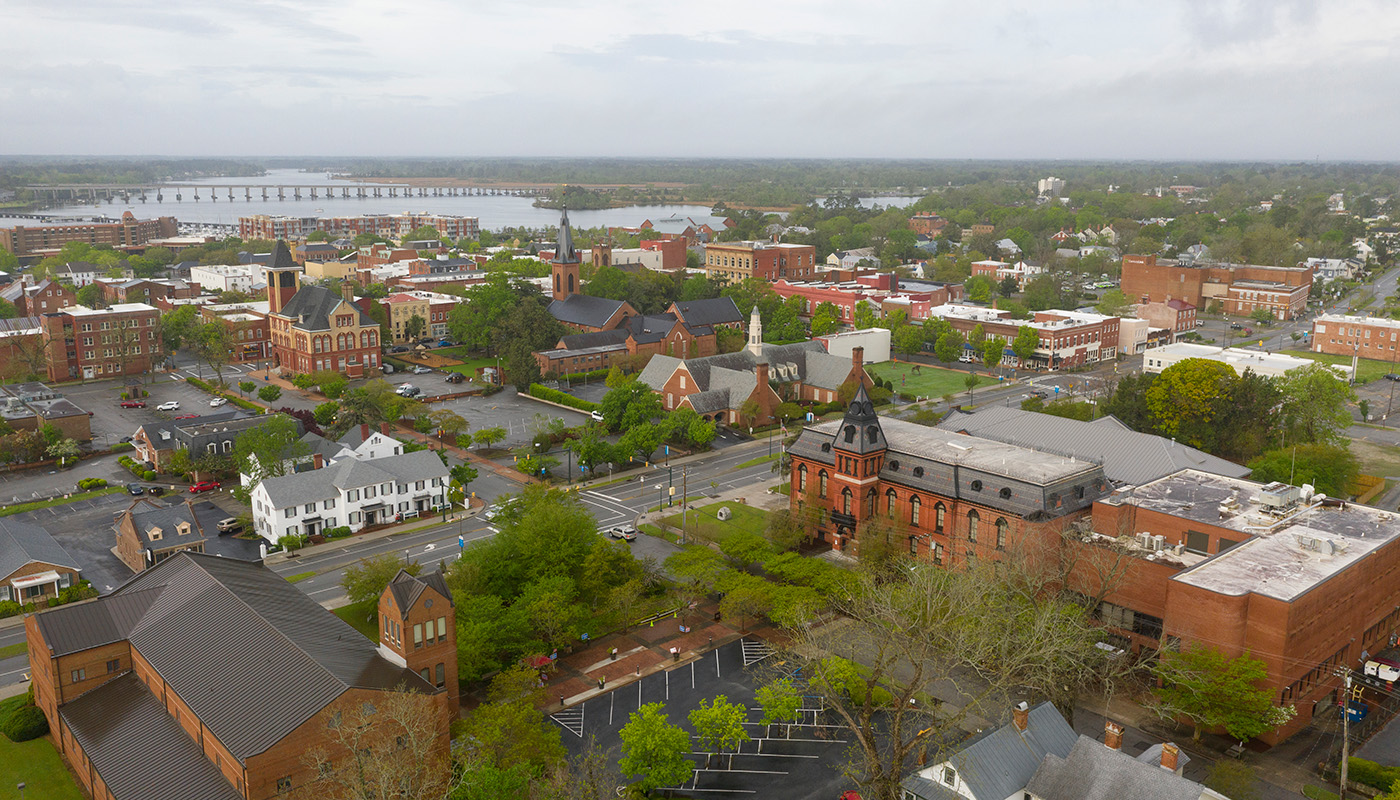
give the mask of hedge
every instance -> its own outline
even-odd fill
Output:
[[[7,719],[0,723],[0,728],[12,742],[22,742],[35,739],[48,733],[49,729],[47,720],[43,712],[34,705],[23,705],[14,711]]]
[[[145,478],[145,469],[139,465],[141,464],[128,456],[119,456],[118,461],[119,465],[126,469],[138,478]]]
[[[240,397],[226,396],[226,398],[230,403],[246,410],[254,412],[256,414],[261,414],[266,412],[265,408]]]
[[[586,372],[571,373],[560,376],[560,379],[569,382],[592,380],[606,377],[610,373],[610,368],[604,368]]]
[[[530,396],[587,412],[597,410],[600,406],[599,404],[579,398],[561,391],[538,384],[530,384],[528,392]]]
[[[106,487],[108,484],[107,479],[97,478],[80,479],[77,483],[77,488],[82,491]]]
[[[215,392],[215,388],[210,383],[194,377],[187,377],[186,382],[208,392]]]
[[[1365,759],[1353,757],[1348,760],[1348,780],[1362,783],[1382,791],[1388,792],[1396,780],[1400,780],[1400,767],[1385,766]]]
[[[110,448],[111,452],[122,452],[134,449],[134,445],[129,442],[118,442]]]

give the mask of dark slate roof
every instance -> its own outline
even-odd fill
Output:
[[[167,507],[161,506],[146,498],[141,498],[133,502],[132,506],[120,513],[132,516],[133,524],[142,546],[155,550],[160,550],[194,544],[205,540],[204,533],[189,501]],[[161,539],[153,541],[149,538],[149,530],[157,527],[161,529]],[[190,533],[183,535],[178,534],[177,527],[183,523],[189,524]]]
[[[414,576],[401,569],[389,583],[389,587],[401,612],[405,615],[422,594],[425,589],[430,587],[447,599],[450,606],[452,602],[452,595],[441,572],[436,570],[418,576]]]
[[[6,578],[27,564],[38,562],[80,570],[80,566],[54,538],[42,526],[0,517],[0,579]]]
[[[629,319],[625,329],[639,344],[652,343],[664,340],[674,327],[677,321],[673,314],[667,314],[644,316],[635,316]]]
[[[304,321],[294,322],[292,327],[309,331],[322,331],[330,329],[329,317],[344,301],[343,297],[338,293],[322,286],[302,286],[277,315],[295,319],[304,315]],[[360,325],[369,326],[375,323],[362,309],[350,304],[358,315]]]
[[[677,314],[686,324],[694,326],[710,326],[724,324],[741,323],[745,320],[731,297],[721,297],[710,299],[676,302],[673,306]]]
[[[392,690],[400,686],[430,694],[436,690],[415,673],[393,664],[378,653],[375,644],[261,564],[182,552],[140,574],[108,596],[87,604],[57,608],[37,615],[36,622],[57,655],[125,638],[188,705],[192,711],[239,761],[266,751],[350,687]]]
[[[578,263],[580,259],[574,248],[571,229],[567,214],[567,207],[563,207],[561,211],[561,217],[555,250],[554,263]]]
[[[624,328],[575,334],[561,337],[558,349],[569,350],[581,350],[596,347],[606,347],[625,343],[630,330]]]
[[[763,344],[761,356],[756,356],[746,348],[736,352],[684,360],[659,355],[654,356],[639,376],[641,381],[654,389],[660,388],[682,362],[694,378],[699,389],[705,391],[711,389],[710,373],[715,368],[734,371],[753,372],[757,364],[766,361],[770,366],[770,379],[782,383],[800,380],[810,385],[833,389],[838,388],[851,370],[851,360],[829,355],[819,342],[808,341],[786,345]],[[789,365],[795,369],[796,375],[783,374]]]
[[[128,672],[60,707],[59,713],[100,778],[115,797],[149,800],[235,800],[241,797],[157,698],[132,672]]]
[[[1231,477],[1247,477],[1251,471],[1246,467],[1211,455],[1163,437],[1133,431],[1111,416],[1085,422],[1047,414],[995,406],[987,406],[972,412],[953,412],[937,426],[942,430],[964,433],[1059,455],[1102,463],[1106,478],[1117,483],[1141,485],[1188,468]]]
[[[1144,763],[1119,750],[1114,750],[1093,739],[1080,735],[1067,756],[1048,755],[1025,786],[1026,790],[1042,800],[1113,800],[1130,797],[1136,800],[1199,800],[1203,797],[1220,796],[1213,793],[1204,795],[1204,786],[1161,768],[1160,762]]]
[[[606,325],[609,319],[624,305],[624,301],[615,300],[574,293],[563,300],[553,300],[548,307],[548,312],[562,323],[601,328]]]
[[[268,269],[298,269],[302,268],[296,262],[292,255],[288,246],[285,241],[278,240],[274,249],[267,263]]]
[[[1030,709],[1027,727],[1023,732],[1010,723],[994,730],[955,753],[946,760],[905,778],[900,786],[915,797],[930,800],[960,797],[939,783],[943,765],[953,766],[968,795],[977,800],[1003,800],[1024,789],[1047,754],[1066,755],[1075,747],[1076,734],[1048,700]],[[1120,797],[1135,796],[1131,792]]]
[[[864,454],[884,450],[887,445],[881,427],[879,418],[874,411],[873,405],[862,383],[853,398],[843,419],[837,436],[834,442],[834,447],[841,450],[858,454]]]

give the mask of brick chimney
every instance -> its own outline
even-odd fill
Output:
[[[390,423],[386,422],[380,422],[380,432],[386,435],[386,436],[391,434],[391,428]]]
[[[354,296],[353,285],[349,280],[342,280],[340,286],[342,296],[346,303],[353,303],[355,298]]]
[[[324,465],[323,456],[319,453],[315,453],[313,456],[313,469],[320,470]]]
[[[1179,747],[1174,744],[1169,742],[1162,745],[1161,756],[1161,767],[1166,770],[1179,774],[1180,771],[1178,765]]]
[[[1016,729],[1021,732],[1025,732],[1028,728],[1029,714],[1029,706],[1024,700],[1015,706],[1012,711],[1012,722]]]
[[[1105,727],[1104,743],[1107,748],[1117,751],[1121,749],[1122,741],[1123,727],[1110,721],[1106,720]]]
[[[863,369],[863,360],[864,348],[861,346],[857,346],[852,348],[852,361],[853,369],[858,370]]]
[[[769,383],[769,364],[766,362],[759,362],[756,366],[757,385],[761,388]]]
[[[370,432],[369,425],[366,423],[361,423],[360,427],[361,439],[363,441],[369,438]]]

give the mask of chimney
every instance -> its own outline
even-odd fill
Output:
[[[319,453],[315,453],[313,456],[313,469],[319,470],[324,467],[323,456]]]
[[[355,298],[354,299],[353,285],[350,281],[342,280],[340,285],[342,296],[347,303],[353,303]]]
[[[1161,768],[1180,775],[1180,770],[1178,766],[1179,749],[1177,745],[1169,742],[1162,745],[1161,756]]]
[[[756,365],[757,384],[760,388],[768,384],[769,378],[769,364],[766,362],[761,362]]]
[[[380,432],[386,435],[386,436],[391,434],[391,430],[389,422],[380,422]]]
[[[853,369],[858,370],[863,369],[863,358],[864,350],[863,346],[857,346],[852,348],[852,363]]]
[[[1123,727],[1107,720],[1106,719],[1105,724],[1104,745],[1109,748],[1116,751],[1121,750],[1122,741]]]
[[[1013,707],[1012,716],[1012,721],[1017,730],[1024,733],[1028,729],[1029,713],[1029,706],[1025,701],[1021,701]]]
[[[369,425],[367,423],[363,423],[360,425],[361,441],[368,439],[370,435]]]

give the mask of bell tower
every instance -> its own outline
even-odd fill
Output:
[[[457,651],[455,639],[455,612],[451,594],[440,571],[426,572],[420,576],[414,576],[401,569],[382,592],[378,604],[380,653],[391,661],[401,664],[417,674],[433,687],[447,693],[451,717],[455,719],[460,703],[460,692],[457,679]]]
[[[304,268],[296,264],[285,241],[279,240],[276,244],[272,257],[266,268],[267,282],[267,296],[270,312],[277,313],[291,300],[299,288],[299,277]]]
[[[579,282],[580,258],[573,245],[571,229],[567,214],[567,206],[562,209],[554,257],[552,261],[553,299],[561,301],[574,294],[578,293],[580,288]]]

